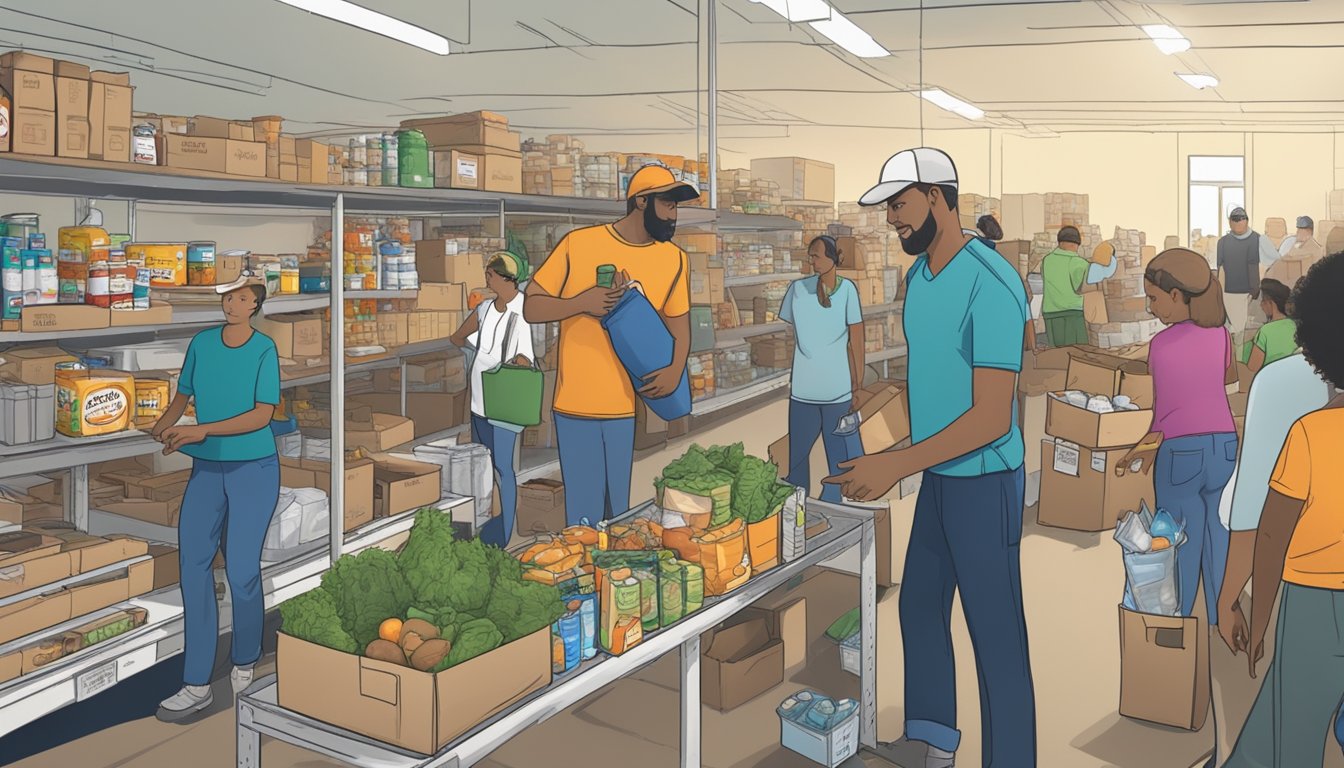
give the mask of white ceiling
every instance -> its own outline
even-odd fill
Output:
[[[926,104],[922,124],[931,129],[1032,128],[1039,131],[1335,131],[1344,121],[1344,0],[1295,0],[1255,3],[1232,0],[1051,0],[925,0],[922,14],[915,0],[834,0],[834,4],[895,55],[875,60],[856,59],[803,25],[790,25],[765,7],[743,0],[718,0],[720,136],[778,138],[801,126],[912,128],[921,125],[921,101],[911,94],[921,83],[921,15],[923,79],[987,110],[986,121],[970,122]],[[173,114],[284,115],[295,131],[330,134],[391,127],[407,116],[485,109],[505,113],[524,134],[695,135],[698,81],[704,86],[705,66],[697,70],[698,0],[361,0],[372,8],[433,30],[454,41],[452,55],[441,57],[303,12],[273,0],[218,0],[210,4],[176,0],[10,0],[0,7],[0,47],[22,47],[134,74],[137,109]],[[1171,57],[1159,53],[1136,24],[1172,23],[1194,42],[1191,52]],[[1196,91],[1173,76],[1176,71],[1212,73],[1222,81],[1217,90]]]

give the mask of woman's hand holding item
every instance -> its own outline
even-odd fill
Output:
[[[1146,436],[1138,445],[1131,449],[1116,467],[1115,471],[1116,477],[1123,477],[1130,472],[1148,474],[1151,470],[1163,441],[1163,434],[1154,432]],[[1138,466],[1134,466],[1137,462]]]
[[[162,454],[167,455],[178,451],[182,446],[203,442],[208,436],[207,428],[201,425],[173,426],[163,431],[156,439],[166,445]]]

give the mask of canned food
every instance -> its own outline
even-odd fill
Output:
[[[217,283],[216,267],[216,246],[214,242],[199,241],[188,244],[186,254],[187,284],[195,286],[211,286]]]

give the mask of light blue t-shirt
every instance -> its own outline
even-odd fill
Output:
[[[197,421],[202,424],[223,421],[251,411],[259,403],[278,405],[280,401],[280,384],[278,355],[274,341],[259,331],[254,331],[248,341],[238,348],[229,348],[222,340],[222,326],[201,331],[190,342],[179,378],[178,392],[194,397]],[[207,437],[203,442],[184,446],[181,452],[196,459],[214,461],[249,461],[268,457],[277,454],[274,435],[268,425],[254,432],[236,435]]]
[[[848,348],[850,326],[863,324],[863,317],[858,292],[852,281],[840,277],[835,293],[830,297],[831,307],[822,307],[817,296],[819,277],[813,276],[792,282],[782,302],[779,318],[794,326],[796,344],[791,379],[791,397],[801,402],[816,404],[830,404],[846,402],[851,398],[853,387],[849,365]]]
[[[929,269],[926,255],[919,257],[910,272],[903,316],[908,349],[908,386],[912,441],[919,443],[939,433],[971,409],[973,398],[973,368],[991,368],[1020,372],[1023,346],[1021,330],[1029,317],[1023,281],[1004,258],[977,239],[972,239],[935,278]],[[1013,425],[1008,432],[988,445],[928,470],[938,475],[970,477],[1020,468],[1024,459],[1023,437],[1016,425],[1016,397],[1013,401]]]

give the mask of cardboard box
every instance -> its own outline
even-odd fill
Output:
[[[557,533],[566,526],[564,484],[559,481],[545,478],[531,480],[518,487],[516,521],[517,531],[523,535],[546,532]]]
[[[68,532],[58,536],[64,540],[63,551],[69,553],[74,573],[85,573],[120,563],[129,559],[146,555],[148,551],[148,544],[140,540],[123,536],[110,538],[91,536],[77,532]]]
[[[1129,611],[1122,606],[1120,610],[1121,689],[1119,711],[1122,716],[1193,731],[1202,729],[1208,714],[1210,693],[1209,634],[1198,618],[1167,617]]]
[[[448,116],[403,121],[402,128],[413,128],[423,133],[430,147],[436,149],[467,145],[479,145],[518,152],[521,145],[520,134],[509,131],[507,117],[483,111]]]
[[[479,724],[551,684],[551,635],[549,627],[436,674],[325,648],[279,633],[277,653],[278,697],[279,706],[417,753],[432,754]]]
[[[132,150],[133,104],[133,91],[128,73],[92,72],[90,96],[90,158],[116,162],[130,162]],[[164,165],[162,157],[159,162]]]
[[[279,167],[279,177],[282,181],[296,183],[299,181],[299,169],[297,164],[289,164],[282,161]]]
[[[784,200],[835,203],[835,169],[833,164],[797,157],[752,159],[751,164],[751,178],[772,181],[779,185],[781,195]]]
[[[23,655],[21,649],[6,653],[0,653],[0,685],[18,677],[22,674],[22,667]]]
[[[461,312],[466,310],[466,286],[461,283],[443,283],[421,282],[416,302],[417,309]]]
[[[127,499],[142,499],[159,502],[166,502],[180,499],[184,494],[186,485],[190,477],[190,470],[160,475],[147,474],[139,478],[129,474],[115,475],[105,475],[105,477],[121,479],[124,483]]]
[[[406,398],[406,414],[414,424],[414,439],[447,430],[465,423],[468,402],[466,390],[447,393],[421,392],[408,392]],[[390,413],[400,411],[400,395],[393,393],[354,395],[349,402],[368,406],[379,412]],[[347,448],[352,447],[347,438]]]
[[[51,59],[22,51],[17,51],[0,56],[0,83],[11,96],[10,150],[17,153],[51,156],[56,154],[57,139],[55,62]]]
[[[1047,440],[1042,443],[1041,486],[1038,507],[1038,522],[1045,526],[1093,532],[1113,529],[1125,512],[1139,509],[1141,500],[1151,508],[1156,508],[1152,473],[1128,473],[1123,477],[1116,477],[1115,469],[1128,453],[1128,448],[1105,451],[1088,449],[1060,440]]]
[[[0,598],[7,597],[68,578],[76,572],[73,568],[71,554],[62,551],[62,540],[38,533],[17,531],[0,534]]]
[[[316,314],[310,315],[298,314],[288,315],[282,314],[254,318],[253,324],[256,329],[272,339],[276,346],[279,357],[295,359],[321,357],[325,340],[322,317]]]
[[[0,355],[5,362],[3,368],[13,372],[21,383],[41,385],[54,383],[55,365],[64,362],[72,362],[78,359],[56,346],[15,347],[4,351]]]
[[[133,327],[149,325],[170,325],[173,320],[173,310],[171,305],[162,302],[152,305],[149,309],[139,310],[111,310],[109,317],[111,327]]]
[[[1109,397],[1125,395],[1143,410],[1097,413],[1071,405],[1063,399],[1061,393],[1052,393],[1047,406],[1046,433],[1087,448],[1101,449],[1126,448],[1136,445],[1149,431],[1152,422],[1153,384],[1145,362],[1075,350],[1067,368],[1066,388]]]
[[[24,307],[20,319],[22,332],[59,332],[103,329],[110,327],[110,309],[93,306],[69,304],[65,305],[45,305]]]
[[[484,168],[482,187],[485,191],[522,194],[522,158],[492,152],[482,156]]]
[[[371,452],[384,452],[415,440],[415,428],[412,420],[404,417],[383,413],[374,413],[370,423],[346,423],[346,448],[351,451],[361,449]]]
[[[738,623],[712,630],[702,637],[701,688],[702,703],[720,712],[728,712],[781,684],[784,678],[785,658],[784,643],[777,634],[772,634],[770,619],[759,610],[747,609],[740,614]]]
[[[153,576],[153,591],[175,586],[180,583],[180,562],[178,550],[174,547],[160,544],[154,544],[149,546],[149,553],[153,558],[154,571]]]
[[[100,511],[161,526],[176,527],[179,520],[182,501],[181,496],[164,501],[155,501],[148,499],[125,499],[109,502],[102,502],[95,505]]]
[[[865,272],[867,268],[867,262],[863,248],[857,239],[853,237],[840,237],[835,240],[840,253],[839,269]]]
[[[910,437],[910,427],[907,398],[904,381],[879,381],[863,390],[868,394],[868,399],[860,405],[859,411],[862,418],[860,426],[860,436],[866,455],[887,450]],[[788,436],[786,435],[769,445],[768,457],[786,473],[789,466]]]
[[[635,412],[635,449],[640,450],[646,450],[664,445],[668,438],[668,425],[666,421],[650,410],[641,398],[637,398]]]
[[[437,151],[433,152],[434,186],[440,188],[479,190],[483,188],[484,174],[484,163],[482,157],[455,150]]]
[[[768,612],[767,619],[775,636],[780,638],[784,646],[784,672],[787,677],[806,667],[809,638],[807,628],[807,609],[806,598],[794,596],[787,588],[782,588],[782,592],[778,591],[770,594],[755,603],[753,607]]]
[[[484,256],[479,253],[458,253],[448,254],[445,240],[422,240],[416,242],[416,265],[421,281],[432,283],[461,283],[469,289],[484,286]]]
[[[238,176],[262,178],[266,177],[266,148],[264,143],[194,136],[166,135],[164,139],[165,147],[165,165],[179,169],[203,171]]]
[[[125,574],[89,583],[84,583],[70,587],[66,591],[70,593],[70,604],[71,616],[79,616],[109,607],[154,590],[153,561],[144,561],[128,567]]]
[[[344,489],[344,530],[349,532],[372,521],[374,517],[374,465],[370,459],[346,458],[344,465],[345,480]],[[331,466],[329,462],[306,459],[291,459],[281,457],[281,481],[283,486],[294,488],[316,488],[331,496]]]
[[[69,620],[72,616],[71,609],[72,605],[70,591],[61,590],[52,594],[31,598],[7,605],[0,605],[0,644],[5,644],[22,637],[36,633]]]
[[[196,116],[189,119],[186,131],[188,135],[200,137],[230,139],[247,142],[252,142],[256,141],[255,129],[252,123],[248,122],[231,121],[218,118],[202,116]]]
[[[59,60],[56,64],[56,115],[58,128],[56,154],[61,157],[88,159],[90,135],[90,95],[91,91],[90,72],[89,67]]]
[[[373,456],[374,466],[374,505],[376,518],[383,518],[438,503],[441,497],[440,470],[439,465],[397,458],[384,454],[377,454]]]

